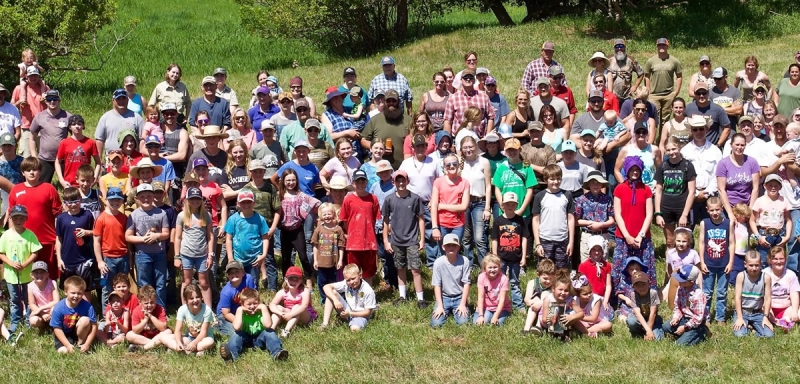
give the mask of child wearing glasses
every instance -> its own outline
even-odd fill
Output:
[[[55,222],[56,232],[56,240],[55,249],[60,275],[60,288],[64,290],[64,283],[70,276],[80,276],[86,284],[87,291],[94,289],[95,259],[92,252],[94,219],[92,213],[82,208],[80,190],[70,187],[65,189],[63,195],[65,211],[58,215]],[[84,299],[89,301],[88,297],[84,295]],[[97,296],[101,296],[99,291]]]
[[[442,254],[441,241],[447,234],[454,233],[459,239],[463,238],[466,211],[470,202],[470,186],[468,181],[459,175],[460,161],[458,156],[452,153],[443,158],[445,174],[434,181],[431,198],[432,239],[441,245],[436,248],[437,257]]]

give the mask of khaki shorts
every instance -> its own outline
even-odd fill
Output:
[[[394,257],[395,267],[398,269],[406,269],[419,270],[421,267],[421,260],[419,256],[419,250],[416,245],[405,247],[400,247],[392,244],[392,248],[394,252]]]

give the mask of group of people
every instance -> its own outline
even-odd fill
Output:
[[[242,106],[222,67],[200,81],[202,95],[192,101],[177,64],[171,64],[148,100],[138,93],[133,75],[112,93],[113,108],[101,116],[93,138],[84,136],[85,120],[60,108],[61,94],[44,83],[33,51],[24,52],[19,84],[12,93],[0,84],[0,186],[6,230],[0,238],[0,253],[9,294],[9,326],[2,329],[4,338],[15,344],[23,334],[21,324],[53,329],[58,352],[87,351],[95,341],[111,345],[127,342],[131,351],[163,346],[198,356],[215,346],[214,331],[228,337],[219,349],[224,360],[236,360],[247,346],[268,351],[277,361],[289,357],[280,340],[318,317],[311,300],[314,283],[323,306],[322,327],[329,326],[334,315],[355,331],[364,329],[377,307],[374,276],[382,276],[381,289],[397,292],[394,306],[412,302],[422,311],[433,301],[432,327],[442,326],[451,315],[457,324],[501,324],[517,310],[526,317],[523,334],[550,334],[565,341],[579,334],[592,337],[612,331],[614,317],[624,320],[633,336],[655,341],[669,332],[686,345],[706,340],[711,313],[720,324],[726,321],[727,285],[734,286],[734,333],[770,336],[775,326],[788,331],[799,320],[800,284],[797,280],[800,203],[797,156],[800,146],[800,51],[779,84],[773,86],[752,55],[730,86],[726,68],[711,69],[711,60],[703,55],[689,85],[690,103],[681,98],[682,66],[663,37],[656,42],[658,53],[641,65],[626,53],[625,41],[615,40],[611,58],[598,51],[588,60],[585,113],[580,113],[551,41],[542,44],[541,57],[528,64],[510,107],[487,67],[479,67],[477,52],[465,53],[463,71],[446,67],[432,76],[433,87],[415,108],[408,80],[397,72],[393,56],[381,57],[381,72],[362,88],[353,67],[344,68],[342,85],[328,87],[321,107],[303,93],[303,78],[291,78],[287,93],[267,71],[258,72],[249,106]],[[667,280],[657,282],[651,223],[665,230]],[[432,271],[433,299],[423,297],[422,262]],[[178,306],[176,328],[167,328],[166,311]],[[661,300],[673,311],[667,323],[657,314]],[[101,314],[88,301],[91,290],[99,291]],[[474,315],[470,316],[469,291],[478,284]],[[537,275],[524,286],[520,280],[530,264]],[[259,301],[259,288],[273,295],[269,303]],[[410,268],[414,293],[407,292]]]

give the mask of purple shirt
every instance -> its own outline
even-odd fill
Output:
[[[732,161],[730,157],[723,158],[718,164],[716,172],[716,177],[726,177],[726,185],[725,189],[727,193],[729,203],[732,205],[739,203],[744,203],[749,205],[752,191],[752,175],[760,173],[760,168],[756,160],[744,154],[745,161],[741,167],[737,167]]]

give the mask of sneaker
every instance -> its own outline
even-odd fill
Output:
[[[140,348],[136,345],[130,344],[127,351],[130,353],[134,353],[138,351],[139,349]]]
[[[521,332],[522,337],[523,336],[526,336],[532,331],[528,330],[524,330],[524,328]]]
[[[284,361],[288,359],[289,357],[289,353],[287,350],[283,350],[283,349],[277,353],[274,357],[275,360],[278,361]]]
[[[541,337],[543,333],[542,334],[542,330],[539,327],[535,326],[531,328],[529,332],[533,335],[539,337]]]
[[[234,359],[230,351],[227,346],[228,345],[222,345],[219,350],[221,358],[226,362],[230,362]]]
[[[23,331],[19,329],[17,333],[10,336],[12,337],[10,338],[12,341],[10,345],[12,347],[16,346],[23,334]]]
[[[423,300],[419,300],[418,299],[417,304],[418,309],[426,309],[429,307],[429,303]]]
[[[286,338],[290,335],[290,331],[285,329],[284,328],[281,332],[281,336],[282,338]]]
[[[407,299],[404,297],[400,297],[398,298],[392,302],[392,305],[396,307],[397,306],[407,303]]]

